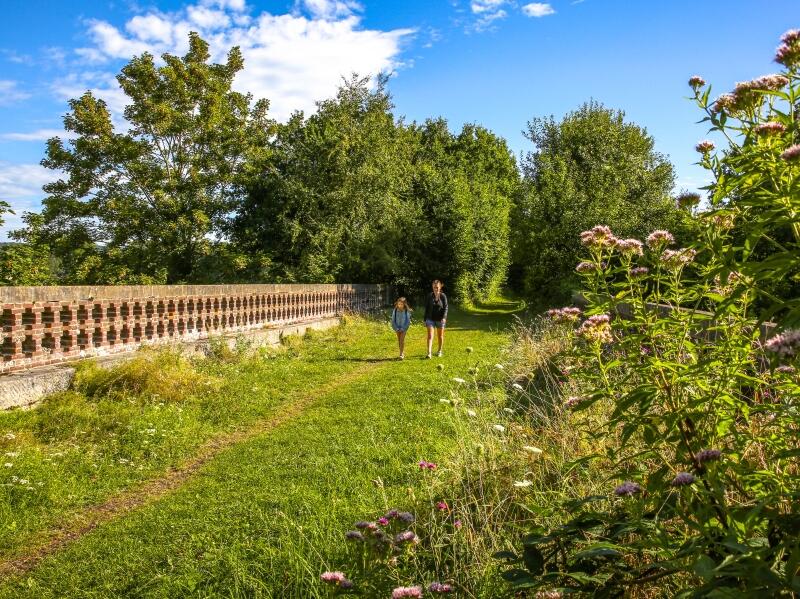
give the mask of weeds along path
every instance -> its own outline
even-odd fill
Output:
[[[444,358],[424,361],[424,329],[416,324],[410,330],[405,362],[396,361],[395,338],[384,322],[362,324],[356,337],[340,340],[339,359],[352,366],[247,429],[211,440],[181,467],[133,491],[121,493],[47,536],[34,550],[2,565],[6,579],[0,585],[0,597],[316,597],[320,591],[317,579],[322,568],[333,567],[343,548],[342,534],[354,521],[403,503],[420,473],[415,463],[420,459],[443,460],[455,444],[445,406],[437,400],[448,396],[453,377],[466,376],[471,365],[493,363],[508,337],[502,330],[509,318],[489,312],[478,315],[455,312],[450,319]]]
[[[75,514],[61,526],[45,531],[34,540],[25,554],[0,562],[0,579],[7,576],[23,574],[35,567],[41,560],[81,537],[101,524],[157,500],[178,488],[201,469],[203,465],[228,448],[265,433],[299,415],[314,401],[341,386],[349,384],[378,366],[378,363],[365,363],[355,369],[279,408],[273,416],[246,429],[214,438],[203,444],[195,455],[176,467],[171,469],[163,476],[149,481],[139,487],[116,494],[103,503]]]

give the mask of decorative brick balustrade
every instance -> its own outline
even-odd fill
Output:
[[[389,301],[386,287],[378,285],[206,285],[198,286],[46,287],[0,287],[2,342],[0,346],[0,374],[95,355],[104,355],[133,350],[142,345],[198,340],[212,336],[287,325],[339,316],[346,312],[364,312],[385,307]]]

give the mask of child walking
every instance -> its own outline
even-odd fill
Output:
[[[404,344],[407,331],[411,323],[411,319],[410,315],[411,309],[405,297],[400,297],[395,301],[391,318],[391,325],[397,336],[400,354],[399,359],[404,360]]]

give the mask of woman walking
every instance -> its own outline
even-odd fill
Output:
[[[443,284],[438,280],[432,281],[432,292],[428,295],[425,306],[424,320],[427,330],[427,358],[430,359],[432,355],[432,349],[433,331],[435,327],[437,332],[438,348],[437,356],[441,357],[443,348],[444,332],[448,310],[448,303],[446,295],[441,291]]]

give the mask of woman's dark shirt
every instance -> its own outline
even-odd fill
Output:
[[[446,295],[440,291],[438,301],[435,296],[435,295],[432,291],[428,296],[425,307],[424,320],[439,321],[447,319],[448,307],[448,303]]]

